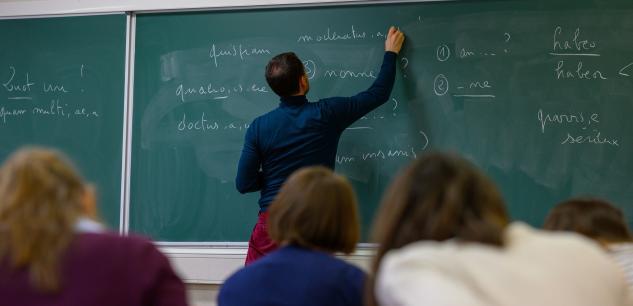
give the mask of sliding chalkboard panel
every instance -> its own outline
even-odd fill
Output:
[[[85,178],[96,185],[99,196],[99,206],[101,215],[108,225],[116,230],[119,225],[121,199],[121,168],[125,74],[126,15],[95,16],[9,20],[0,20],[0,136],[0,159],[4,160],[11,152],[25,145],[36,145],[56,148],[70,156]]]
[[[570,196],[587,194],[608,198],[633,214],[633,168],[631,136],[633,126],[633,40],[633,4],[629,1],[503,1],[424,2],[420,3],[163,14],[138,16],[137,25],[131,195],[131,229],[165,241],[246,241],[257,214],[257,194],[241,195],[234,190],[234,178],[245,131],[252,119],[276,107],[278,100],[264,81],[264,66],[273,55],[292,50],[303,59],[311,82],[310,100],[333,96],[351,95],[368,87],[377,73],[382,58],[384,34],[390,24],[399,26],[407,35],[406,47],[398,58],[398,80],[390,100],[347,130],[341,140],[335,167],[352,181],[359,196],[365,232],[370,224],[382,192],[399,169],[427,149],[454,150],[475,162],[499,184],[514,218],[539,226],[551,205]]]

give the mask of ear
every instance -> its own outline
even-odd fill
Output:
[[[299,93],[303,95],[304,94],[306,93],[309,87],[308,79],[306,74],[304,74],[300,79],[299,86],[300,84],[300,89],[299,87],[300,92]]]
[[[93,219],[97,219],[96,194],[95,187],[91,185],[87,185],[81,200],[82,209],[83,209],[84,216]]]

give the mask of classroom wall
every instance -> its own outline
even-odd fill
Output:
[[[189,303],[190,306],[213,306],[217,305],[217,296],[220,289],[220,285],[196,284],[187,284],[187,291]]]
[[[140,12],[174,10],[209,9],[214,9],[248,7],[265,6],[292,5],[305,5],[331,3],[344,4],[358,2],[370,3],[375,2],[389,2],[382,0],[263,0],[184,0],[180,1],[158,0],[137,0],[133,1],[119,0],[80,0],[76,1],[70,0],[29,0],[25,1],[5,0],[0,0],[0,17],[45,15],[68,14],[100,13],[113,12]],[[410,2],[406,0],[398,2]],[[448,1],[446,0],[436,0],[439,1]]]

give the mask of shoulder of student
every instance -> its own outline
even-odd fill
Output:
[[[393,284],[439,282],[443,280],[452,280],[443,286],[433,285],[441,289],[451,288],[457,292],[465,292],[461,286],[475,286],[496,294],[508,295],[507,291],[525,295],[528,291],[517,287],[545,288],[561,286],[561,296],[578,291],[572,288],[593,288],[593,296],[613,297],[626,288],[623,274],[616,265],[596,243],[578,235],[569,233],[552,233],[533,229],[524,224],[514,223],[507,227],[505,234],[506,244],[502,247],[489,246],[477,243],[466,243],[453,240],[442,242],[424,241],[413,243],[400,249],[390,251],[383,259],[378,274],[378,284],[384,287],[393,287]]]
[[[158,264],[165,264],[166,258],[150,240],[144,237],[135,235],[121,236],[115,233],[106,232],[104,233],[83,233],[79,235],[74,248],[76,255],[88,258],[99,258],[105,261],[112,261],[114,262],[123,260],[130,263],[134,262],[145,263],[145,268],[149,268],[147,264],[158,261]]]

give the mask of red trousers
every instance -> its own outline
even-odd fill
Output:
[[[264,212],[259,214],[257,222],[250,237],[248,250],[245,262],[245,265],[248,265],[252,263],[256,260],[277,249],[278,248],[277,244],[272,241],[268,235],[267,226],[268,212]]]

